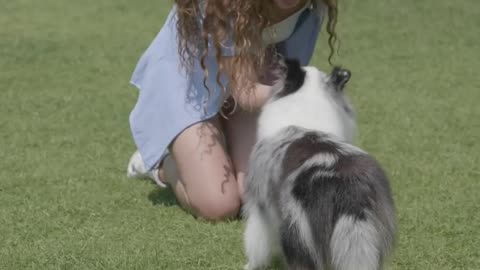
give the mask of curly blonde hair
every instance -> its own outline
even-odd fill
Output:
[[[199,60],[205,75],[204,82],[206,89],[210,91],[206,84],[209,76],[206,61],[209,51],[213,48],[219,68],[215,79],[225,93],[227,86],[223,85],[220,79],[223,73],[228,79],[230,90],[239,89],[240,83],[243,92],[252,90],[260,75],[265,64],[267,49],[263,42],[261,30],[270,24],[268,16],[266,16],[269,6],[273,5],[273,0],[217,0],[213,1],[193,0],[175,0],[177,11],[178,50],[182,60],[182,64],[188,69],[192,67],[195,60]],[[335,51],[335,44],[337,40],[335,29],[337,21],[337,0],[317,0],[317,6],[321,2],[327,7],[328,19],[326,26],[326,30],[329,36],[328,41],[330,52],[328,60],[330,64]],[[227,69],[227,58],[222,55],[222,48],[230,39],[235,52],[235,57],[229,57]],[[237,80],[239,73],[242,77],[242,81]],[[203,18],[202,23],[199,23],[199,18]]]

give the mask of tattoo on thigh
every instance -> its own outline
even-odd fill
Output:
[[[197,134],[199,138],[199,142],[198,143],[197,148],[201,150],[201,160],[205,154],[212,154],[213,149],[217,144],[221,147],[225,147],[224,146],[221,132],[211,123],[207,122],[203,122],[198,126],[197,130]]]

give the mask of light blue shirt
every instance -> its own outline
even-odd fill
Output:
[[[196,123],[214,117],[222,107],[224,99],[221,89],[216,82],[216,76],[209,76],[207,83],[210,90],[210,95],[207,99],[207,92],[203,84],[204,73],[198,62],[194,63],[194,67],[189,75],[182,67],[178,49],[178,44],[176,24],[177,20],[176,8],[174,6],[169,14],[164,25],[151,44],[141,57],[134,71],[131,81],[139,90],[139,96],[136,104],[130,116],[130,126],[135,143],[144,161],[146,168],[152,169],[160,162],[166,153],[169,145],[183,130]],[[311,59],[320,30],[323,16],[320,17],[314,9],[308,8],[301,15],[292,34],[287,40],[276,44],[278,52],[288,58],[297,58],[303,65],[307,65]],[[214,54],[207,56],[206,64],[209,74],[216,74],[218,69]],[[225,47],[223,53],[228,56],[233,54],[233,48]],[[225,86],[227,82],[222,78]]]

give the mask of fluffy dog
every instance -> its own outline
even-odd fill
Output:
[[[245,268],[251,270],[267,267],[273,255],[281,255],[290,270],[315,270],[319,269],[348,270],[375,270],[382,269],[386,258],[393,246],[396,224],[394,206],[387,177],[378,162],[364,151],[352,145],[355,128],[355,122],[353,110],[345,95],[344,89],[350,77],[350,71],[336,67],[329,75],[313,67],[302,67],[296,60],[284,60],[285,71],[274,88],[273,94],[262,110],[258,124],[258,139],[251,156],[247,178],[244,214],[247,219],[244,240],[248,263]]]

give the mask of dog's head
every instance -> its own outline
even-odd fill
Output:
[[[274,85],[271,97],[267,103],[263,108],[259,123],[259,137],[271,135],[281,129],[292,125],[328,133],[341,139],[350,142],[353,140],[355,129],[355,117],[352,107],[347,98],[345,90],[351,75],[350,71],[336,66],[329,74],[327,74],[312,66],[302,67],[297,60],[284,59],[282,67],[277,83]]]

